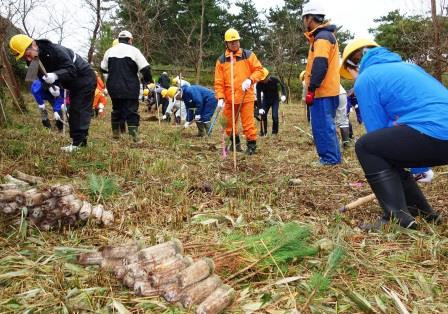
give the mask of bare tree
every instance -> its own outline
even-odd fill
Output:
[[[196,83],[199,84],[201,75],[201,71],[203,58],[203,41],[204,25],[205,5],[204,0],[201,0],[201,16],[200,25],[199,46],[199,54],[197,59],[196,68]]]
[[[15,25],[19,25],[28,36],[33,37],[35,34],[36,28],[35,26],[31,28],[29,24],[27,23],[27,19],[33,11],[37,8],[42,6],[45,2],[44,0],[10,0],[8,1],[1,1],[1,5],[2,9],[0,13],[4,14],[3,10],[8,11],[8,15],[3,15],[6,17]]]

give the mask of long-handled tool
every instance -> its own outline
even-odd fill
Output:
[[[359,198],[356,200],[344,206],[339,209],[339,212],[342,213],[360,206],[364,204],[372,201],[376,198],[374,194],[375,193],[373,193],[366,196]]]
[[[232,124],[233,122],[232,129],[233,149],[234,170],[236,171],[237,167],[236,160],[236,144],[235,119],[235,111],[234,104],[235,106],[235,102],[234,75],[234,59],[233,52],[231,52],[231,69],[230,73],[231,79],[231,91],[232,97],[231,101],[232,107]]]
[[[207,135],[210,136],[213,129],[215,125],[220,114],[221,108],[218,108],[218,109],[214,118],[212,121],[212,122],[207,132]]]

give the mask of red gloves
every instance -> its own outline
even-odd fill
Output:
[[[305,102],[308,106],[312,106],[313,104],[315,93],[311,91],[308,91],[305,98]]]

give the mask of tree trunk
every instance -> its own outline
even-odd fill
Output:
[[[89,63],[92,63],[93,59],[93,55],[95,50],[96,42],[101,23],[101,0],[96,0],[96,5],[95,9],[96,17],[96,21],[95,26],[93,31],[89,49],[88,54],[88,58],[87,58]]]
[[[204,23],[205,5],[204,0],[201,0],[201,17],[200,28],[199,47],[199,53],[196,70],[196,83],[199,84],[200,82],[202,64],[203,54],[203,35]]]
[[[433,26],[434,34],[434,54],[433,58],[435,59],[434,66],[434,75],[437,80],[442,81],[442,67],[440,57],[441,59],[441,53],[440,34],[440,30],[437,16],[436,5],[436,0],[431,0],[431,10]]]

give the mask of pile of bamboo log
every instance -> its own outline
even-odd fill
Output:
[[[179,240],[175,239],[161,244],[145,248],[139,248],[137,244],[133,244],[121,246],[110,246],[102,247],[97,252],[83,253],[78,256],[77,262],[82,265],[99,265],[105,270],[114,272],[117,278],[121,280],[124,285],[132,289],[138,296],[160,296],[170,303],[179,302],[184,308],[191,309],[196,306],[196,314],[213,314],[221,312],[232,303],[236,293],[229,285],[224,285],[219,277],[214,274],[214,262],[208,258],[204,258],[194,261],[190,256],[183,256],[183,246]]]
[[[43,230],[49,230],[58,226],[71,226],[76,224],[81,221],[85,221],[90,218],[105,225],[109,225],[113,223],[114,218],[112,212],[104,209],[102,205],[93,206],[88,202],[80,199],[76,194],[73,185],[56,185],[43,189],[39,189],[36,185],[43,182],[42,178],[28,175],[19,171],[14,171],[12,176],[7,174],[4,178],[6,183],[0,185],[0,210],[6,214],[13,214],[22,211],[26,208],[27,216],[31,223]]]

